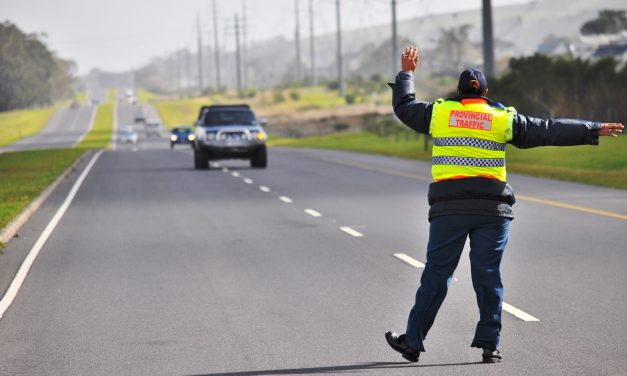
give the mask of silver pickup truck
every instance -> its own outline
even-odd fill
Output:
[[[192,144],[194,151],[194,165],[196,169],[208,169],[210,165],[208,161],[226,159],[246,159],[250,161],[250,166],[254,168],[267,168],[266,134],[262,127],[266,122],[257,122],[255,115],[248,105],[213,105],[201,107],[198,118],[195,124],[195,139]]]

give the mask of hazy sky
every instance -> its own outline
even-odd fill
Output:
[[[211,18],[211,0],[0,0],[0,21],[8,20],[15,23],[25,32],[46,32],[49,46],[62,57],[72,59],[78,63],[80,72],[84,73],[95,67],[115,72],[138,67],[149,61],[151,57],[163,54],[180,47],[196,45],[196,14],[200,15],[204,38],[213,38]],[[220,39],[228,47],[234,44],[233,27],[235,13],[242,13],[243,1],[247,3],[248,35],[249,42],[280,35],[293,39],[295,26],[294,8],[296,0],[216,0],[219,14],[218,20]],[[363,25],[389,23],[391,18],[391,0],[341,0],[342,29],[353,29]],[[435,13],[452,12],[481,7],[481,0],[397,0],[397,17],[401,20]],[[313,0],[315,34],[335,32],[335,0]],[[309,35],[308,0],[299,0],[302,39]],[[492,0],[493,6],[528,2],[531,0]]]

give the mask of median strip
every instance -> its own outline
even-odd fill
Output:
[[[83,182],[97,160],[103,152],[102,148],[96,153],[78,178],[65,200],[52,218],[35,243],[24,260],[6,292],[0,301],[0,319],[2,317],[15,298],[37,256],[69,207]]]

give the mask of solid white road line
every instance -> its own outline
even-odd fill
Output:
[[[46,242],[69,207],[83,182],[97,160],[104,151],[100,149],[92,158],[79,177],[61,206],[57,211],[33,246],[24,260],[10,285],[6,292],[0,301],[0,319],[2,317],[15,298],[37,256]]]
[[[321,214],[318,212],[312,209],[305,209],[304,211],[308,214],[312,216],[313,217],[321,217]]]
[[[116,150],[117,144],[118,123],[118,119],[117,90],[116,90],[114,95],[113,108],[113,119],[112,136],[110,146],[111,150]],[[94,110],[96,113],[98,109],[98,105]]]
[[[232,172],[232,176],[234,177],[238,177],[241,175],[237,172]]]
[[[90,118],[89,124],[87,128],[81,135],[73,144],[72,147],[75,147],[83,141],[83,140],[93,127],[96,113],[96,108],[92,107],[89,108],[93,111],[92,112]]]
[[[418,268],[424,268],[425,266],[426,265],[417,260],[403,253],[395,253],[394,256],[412,266]]]
[[[344,227],[340,227],[340,230],[354,237],[362,237],[365,236],[361,233],[349,227],[345,226]]]
[[[249,184],[253,184],[253,180],[248,178],[244,178],[246,179],[243,179],[244,183]]]
[[[291,203],[294,201],[290,198],[285,196],[280,196],[279,199],[284,202],[287,203]]]
[[[271,191],[270,188],[269,188],[265,186],[260,186],[259,189],[264,192],[269,193]]]
[[[524,321],[533,322],[541,321],[540,320],[533,316],[509,304],[505,302],[503,302],[502,307],[502,309],[519,318]]]

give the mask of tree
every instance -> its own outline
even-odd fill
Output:
[[[20,108],[47,105],[57,100],[72,96],[72,81],[77,68],[73,62],[56,57],[40,39],[38,34],[25,34],[12,23],[6,21],[0,24],[0,112]]]
[[[598,17],[583,24],[580,30],[583,35],[600,34],[615,34],[627,29],[627,18],[625,10],[601,10]]]

